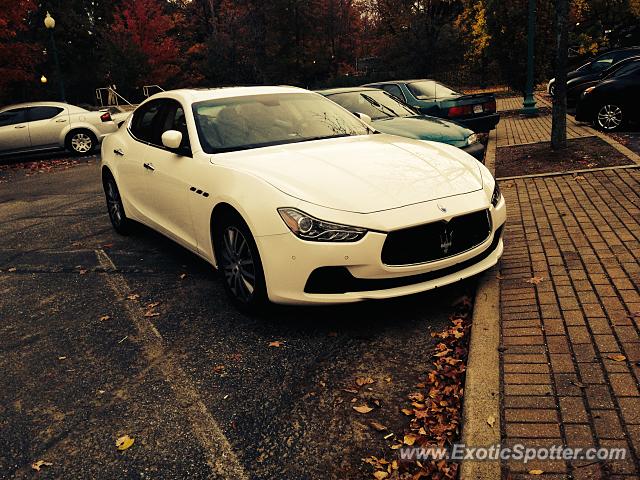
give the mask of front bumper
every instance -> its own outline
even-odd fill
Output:
[[[462,150],[471,155],[482,163],[484,160],[484,155],[485,147],[481,142],[477,142],[470,145],[461,148]]]
[[[588,122],[592,122],[595,117],[595,106],[593,101],[586,95],[583,92],[580,99],[577,103],[575,114],[575,118],[577,121]]]
[[[396,266],[383,265],[381,253],[387,235],[383,232],[369,232],[362,240],[352,243],[319,243],[302,241],[290,233],[255,238],[261,254],[269,298],[273,303],[290,304],[328,304],[349,303],[372,299],[385,299],[422,292],[450,284],[483,272],[497,263],[503,252],[502,232],[506,217],[506,206],[503,198],[496,208],[490,208],[492,232],[484,242],[467,251],[452,257],[416,265]]]

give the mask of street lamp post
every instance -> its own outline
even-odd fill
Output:
[[[534,67],[535,39],[536,5],[536,0],[529,0],[528,17],[528,37],[527,60],[527,69],[526,90],[524,99],[522,112],[526,114],[533,115],[538,113],[533,92],[534,90]]]
[[[47,29],[50,33],[52,48],[53,53],[56,72],[58,79],[59,94],[62,102],[66,102],[65,90],[59,62],[57,48],[53,31],[55,26],[55,20],[47,10],[46,16],[44,20],[44,24]]]

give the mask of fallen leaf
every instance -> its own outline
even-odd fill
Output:
[[[129,294],[127,297],[127,299],[132,300],[136,300],[140,298],[140,295],[138,294]]]
[[[99,318],[100,321],[106,321],[110,319],[111,317],[108,315],[104,315]]]
[[[534,470],[530,470],[528,473],[531,475],[541,475],[545,472],[542,470],[536,469]]]
[[[391,449],[395,450],[403,447],[403,444],[401,443],[397,443],[399,444],[395,444],[390,447]]]
[[[283,346],[285,342],[283,341],[273,341],[268,344],[269,347],[274,347],[278,348]]]
[[[359,406],[353,406],[352,408],[359,413],[364,414],[366,414],[372,411],[374,409],[366,405],[361,405]]]
[[[375,421],[371,421],[370,424],[371,427],[380,432],[388,430],[387,429],[387,427]]]
[[[354,389],[345,389],[347,388],[343,389],[343,391],[344,391],[351,394],[358,394],[358,390]]]
[[[108,249],[113,247],[115,245],[112,243],[107,243],[109,244],[105,244],[104,243],[103,248],[107,248]]]
[[[569,383],[579,388],[588,388],[588,386],[587,385],[580,382],[574,381],[570,381]]]
[[[147,305],[147,309],[151,310],[158,306],[161,303],[159,302],[152,302],[154,303],[150,303]]]
[[[148,317],[147,318],[160,316],[160,313],[151,311],[149,310],[144,313],[144,317]]]
[[[8,269],[8,272],[15,272],[18,270],[14,267],[12,267]]]
[[[389,474],[385,471],[377,471],[372,475],[378,480],[383,480],[387,478],[388,478]]]
[[[494,415],[490,415],[487,419],[487,424],[491,427],[493,428],[495,424],[496,420],[496,418]]]
[[[544,280],[544,277],[541,277],[535,276],[528,280],[526,280],[527,283],[534,284],[538,284]]]
[[[40,471],[42,466],[52,466],[53,464],[54,463],[43,461],[45,460],[38,460],[31,465],[32,469],[36,471]]]
[[[415,442],[418,437],[416,435],[412,434],[407,434],[405,435],[404,436],[403,443],[409,446],[412,446]]]
[[[375,382],[372,378],[368,377],[359,377],[357,378],[356,379],[356,383],[359,387],[360,386],[371,384]]]
[[[413,415],[413,410],[408,409],[404,408],[406,409],[401,409],[401,412],[406,415],[409,416]]]
[[[64,360],[68,357],[64,356],[60,356],[59,355],[58,360]]]
[[[118,450],[122,451],[126,450],[132,446],[134,442],[134,438],[133,438],[128,435],[125,435],[120,437],[116,440],[115,445],[116,446]]]
[[[185,279],[187,275],[188,274],[184,273],[180,275],[179,278],[181,279]]]
[[[81,269],[80,271],[79,269],[79,274],[81,275],[85,275],[87,272],[87,270],[85,269]]]
[[[617,362],[621,362],[626,360],[626,356],[620,354],[616,354],[614,355],[610,355],[606,358],[608,358]]]

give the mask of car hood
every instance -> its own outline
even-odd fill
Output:
[[[394,117],[379,119],[372,122],[372,126],[376,129],[384,133],[396,135],[423,140],[429,140],[442,142],[451,144],[455,146],[464,146],[468,138],[473,132],[466,128],[453,122],[428,116],[417,115],[408,117]]]
[[[243,171],[258,176],[279,190],[297,199],[328,208],[359,213],[370,213],[472,192],[482,188],[482,176],[477,161],[465,153],[445,144],[420,141],[382,134],[327,139],[275,146],[215,155],[211,159],[211,163]]]

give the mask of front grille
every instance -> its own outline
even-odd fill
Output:
[[[492,242],[489,247],[474,257],[447,267],[424,273],[413,275],[393,278],[371,279],[355,278],[346,267],[321,267],[313,271],[308,279],[304,289],[305,293],[312,294],[342,294],[350,292],[361,292],[383,290],[413,285],[443,277],[459,272],[476,264],[487,258],[498,248],[504,225],[501,225],[496,231]]]
[[[487,240],[491,232],[491,225],[490,214],[488,210],[483,210],[477,212],[455,217],[448,222],[440,221],[391,232],[387,236],[382,251],[382,262],[386,265],[396,266],[423,263],[447,258],[462,253],[475,247]]]

